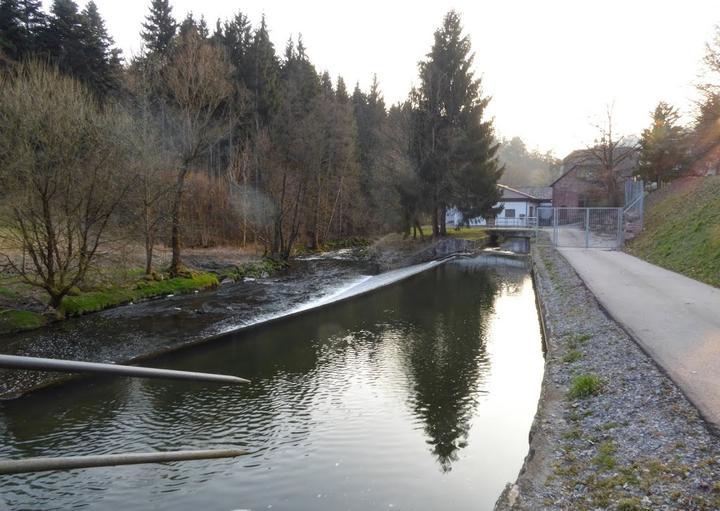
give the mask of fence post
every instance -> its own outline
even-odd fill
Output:
[[[558,245],[558,208],[556,207],[554,208],[553,209],[553,245],[557,247]]]
[[[624,212],[623,208],[617,208],[617,215],[618,219],[617,222],[618,226],[617,241],[617,249],[621,249],[624,243]]]
[[[585,248],[588,249],[589,247],[589,234],[590,212],[590,208],[586,208],[585,230]]]

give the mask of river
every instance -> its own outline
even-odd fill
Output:
[[[542,343],[532,282],[527,269],[488,263],[481,258],[450,262],[374,292],[175,353],[153,361],[153,366],[233,374],[253,380],[247,386],[223,386],[185,382],[113,378],[85,380],[0,404],[0,457],[12,458],[230,447],[245,447],[251,454],[235,459],[93,469],[0,477],[0,503],[11,509],[70,509],[251,510],[490,509],[506,483],[515,479],[528,449],[528,432],[537,406],[543,369]]]

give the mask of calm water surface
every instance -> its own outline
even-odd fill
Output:
[[[0,457],[52,456],[178,449],[244,447],[252,454],[238,459],[93,469],[0,477],[0,508],[19,509],[308,510],[400,510],[491,509],[505,483],[514,480],[527,450],[527,435],[536,408],[543,368],[540,333],[531,280],[526,270],[506,267],[488,268],[468,260],[445,265],[368,295],[158,360],[152,365],[233,374],[253,379],[246,387],[131,379],[93,379],[0,405]]]

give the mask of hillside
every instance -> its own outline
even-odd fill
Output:
[[[628,252],[652,263],[720,288],[720,176],[703,178],[688,178],[676,181],[671,185],[649,196],[646,204],[645,229],[643,233],[632,241],[627,248]]]

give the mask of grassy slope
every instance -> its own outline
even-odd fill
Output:
[[[666,189],[654,193],[649,197],[646,209],[644,232],[629,244],[628,252],[652,263],[680,273],[720,288],[720,176],[715,177],[688,179],[675,183]]]

